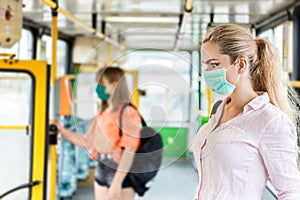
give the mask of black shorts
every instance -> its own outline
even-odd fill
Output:
[[[111,184],[113,180],[118,164],[113,161],[113,159],[106,155],[98,155],[98,159],[97,164],[95,170],[94,178],[98,185],[103,186],[110,187]],[[133,182],[130,177],[130,173],[128,173],[124,180],[122,184],[122,188],[132,188],[136,191],[135,192],[139,194],[139,196],[143,196],[144,194],[148,189],[145,185],[141,185],[140,183]]]
[[[113,180],[116,170],[118,166],[109,156],[105,155],[101,155],[97,157],[99,158],[98,159],[95,171],[94,177],[96,182],[101,186],[105,186],[110,187],[111,184]],[[132,187],[133,189],[133,185],[132,185],[128,175],[127,175],[124,180],[122,184],[122,188]],[[105,158],[101,158],[101,156],[103,157]]]

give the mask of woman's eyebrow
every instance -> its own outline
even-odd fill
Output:
[[[202,61],[202,63],[207,64],[208,64],[213,61],[218,61],[218,59],[215,59],[213,58],[206,61],[207,62]]]

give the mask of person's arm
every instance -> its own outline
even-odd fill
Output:
[[[260,139],[259,148],[260,153],[262,157],[268,173],[272,184],[277,191],[279,200],[296,200],[300,199],[300,176],[299,172],[297,168],[297,153],[296,149],[297,145],[297,135],[295,127],[292,124],[285,116],[281,115],[275,119],[270,122],[263,131]]]
[[[67,129],[62,125],[58,122],[54,122],[57,127],[60,133],[69,141],[74,144],[78,146],[87,148],[91,148],[93,143],[92,142],[93,135],[95,130],[95,126],[97,125],[96,120],[96,118],[95,118],[92,123],[88,131],[88,132],[83,135],[81,135],[77,133],[75,133]]]
[[[121,195],[122,188],[122,184],[125,178],[130,170],[131,167],[133,162],[136,150],[137,149],[132,148],[128,148],[123,150],[122,156],[114,177],[109,189],[109,199],[120,199]]]

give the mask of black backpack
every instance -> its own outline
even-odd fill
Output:
[[[159,133],[152,129],[153,128],[148,127],[142,116],[140,114],[141,118],[143,127],[141,130],[140,147],[136,152],[132,166],[130,171],[128,175],[132,183],[135,190],[140,196],[144,195],[145,191],[149,189],[147,183],[155,177],[160,167],[162,160],[162,156],[163,146],[162,139]],[[122,136],[122,115],[124,111],[127,106],[133,106],[136,110],[136,107],[130,103],[125,103],[122,108],[120,112],[120,136]]]

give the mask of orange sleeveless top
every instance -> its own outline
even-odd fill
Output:
[[[117,157],[121,157],[121,148],[139,148],[140,142],[141,119],[139,114],[137,110],[130,106],[127,106],[124,111],[122,117],[122,136],[119,135],[120,131],[119,122],[120,112],[123,105],[122,103],[115,112],[106,110],[96,116],[97,124],[94,137],[94,147],[98,153],[107,154],[112,154],[115,161],[118,161]]]

